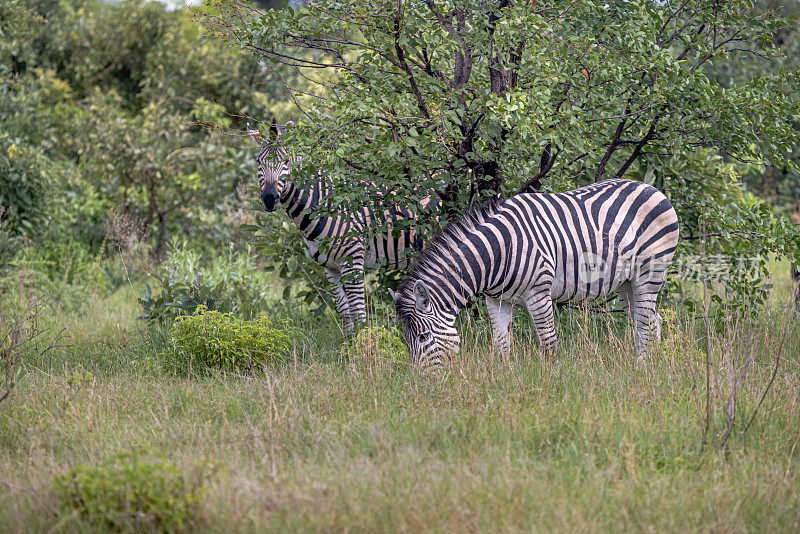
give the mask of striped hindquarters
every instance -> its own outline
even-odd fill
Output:
[[[643,183],[626,180],[608,180],[566,193],[546,195],[522,194],[504,203],[497,212],[498,224],[506,226],[509,236],[507,242],[513,250],[508,261],[513,267],[503,291],[529,286],[525,280],[527,273],[538,270],[529,264],[536,259],[549,264],[553,274],[552,296],[555,301],[577,301],[597,298],[613,292],[622,283],[634,278],[643,279],[652,278],[659,287],[677,246],[678,234],[677,216],[669,200],[655,188]]]

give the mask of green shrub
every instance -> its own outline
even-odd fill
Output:
[[[5,279],[0,284],[8,286],[9,281],[24,293],[47,294],[52,303],[67,311],[78,311],[84,309],[87,303],[87,293],[94,291],[105,292],[110,288],[102,272],[103,260],[101,253],[93,253],[85,246],[71,239],[60,240],[44,239],[37,242],[19,246],[14,257],[5,264],[5,268],[0,267],[0,271]],[[12,288],[6,287],[4,292],[9,293]],[[0,248],[2,248],[2,237],[0,237]]]
[[[161,285],[157,295],[148,284],[139,302],[145,319],[169,324],[179,315],[192,314],[201,306],[214,310],[231,313],[249,319],[256,317],[266,306],[272,291],[270,275],[259,268],[255,255],[249,248],[245,251],[236,251],[232,249],[210,261],[204,261],[200,253],[184,243],[173,244],[167,259],[158,271],[149,275]]]
[[[344,357],[356,357],[374,360],[382,359],[388,361],[407,360],[407,350],[404,343],[395,330],[380,326],[363,327],[353,338],[341,346],[340,355]]]
[[[48,239],[37,243],[24,249],[16,262],[18,268],[23,268],[36,273],[36,281],[42,285],[48,282],[71,285],[102,287],[104,280],[99,267],[100,263],[98,254],[94,254],[84,245],[70,239],[58,241]]]
[[[67,473],[54,478],[54,491],[61,501],[61,509],[64,514],[73,514],[96,527],[121,531],[164,531],[169,532],[184,531],[197,524],[197,511],[203,492],[203,485],[210,477],[208,468],[200,470],[188,476],[164,458],[145,459],[132,454],[119,454],[111,457],[98,466],[78,465]]]
[[[292,345],[291,330],[287,327],[276,326],[266,317],[260,316],[252,320],[239,319],[232,313],[224,313],[201,306],[192,315],[180,316],[175,321],[170,331],[173,347],[170,354],[176,367],[180,369],[197,369],[215,368],[231,371],[249,370],[261,362],[284,361]]]

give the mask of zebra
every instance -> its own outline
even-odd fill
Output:
[[[459,351],[460,338],[455,326],[456,315],[475,294],[484,294],[493,332],[494,347],[505,356],[510,348],[510,329],[515,305],[523,305],[529,310],[541,348],[552,351],[557,344],[553,307],[554,302],[574,302],[595,299],[617,291],[636,332],[637,362],[642,360],[653,338],[660,340],[660,317],[656,309],[656,300],[677,246],[679,231],[676,212],[665,195],[651,185],[624,179],[609,179],[560,194],[525,193],[472,208],[432,240],[423,250],[394,295],[396,313],[412,362],[423,370],[439,370],[448,356]]]
[[[356,324],[366,322],[366,311],[364,291],[364,269],[383,263],[390,268],[402,269],[410,265],[410,252],[422,250],[422,239],[412,227],[392,228],[401,220],[416,220],[416,214],[396,206],[377,217],[371,209],[363,208],[351,217],[343,210],[338,216],[315,216],[314,211],[318,208],[324,197],[330,194],[330,189],[324,178],[313,183],[300,185],[292,182],[289,177],[296,162],[280,142],[280,135],[291,122],[282,127],[273,121],[270,130],[273,135],[273,143],[248,126],[248,134],[262,145],[257,156],[258,169],[257,173],[263,207],[268,212],[273,212],[281,205],[300,231],[309,254],[314,261],[324,268],[327,280],[333,285],[335,305],[344,330],[350,333]],[[383,221],[387,224],[387,230],[367,239],[365,230]],[[437,210],[438,199],[425,198],[421,204],[423,210]]]

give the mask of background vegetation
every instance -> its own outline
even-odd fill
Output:
[[[254,12],[249,4],[228,1],[175,10],[145,0],[6,0],[0,11],[0,530],[161,530],[612,530],[787,530],[799,528],[800,331],[787,313],[793,290],[788,261],[798,258],[798,232],[788,220],[800,199],[797,134],[799,30],[768,13],[800,14],[800,3],[790,0],[724,3],[699,1],[682,20],[689,37],[655,50],[660,9],[679,9],[684,2],[583,2],[577,12],[544,14],[512,2],[464,2],[465,28],[496,28],[470,36],[473,74],[459,87],[454,59],[462,48],[457,12],[451,34],[427,5],[445,14],[438,2],[397,3],[274,3],[278,11]],[[481,308],[463,318],[465,351],[442,378],[422,380],[408,369],[385,295],[372,291],[369,327],[346,339],[329,310],[323,279],[284,214],[259,214],[254,187],[255,162],[244,126],[274,119],[298,123],[285,142],[305,161],[302,172],[329,171],[334,179],[368,176],[395,192],[382,199],[366,198],[358,188],[338,187],[334,201],[368,204],[409,199],[436,190],[449,202],[441,224],[474,200],[535,185],[555,191],[621,172],[665,188],[681,214],[684,239],[679,266],[662,303],[668,321],[658,354],[642,367],[633,366],[630,333],[614,309],[560,309],[561,351],[552,359],[541,359],[524,316],[515,324],[517,344],[509,364],[494,360]],[[714,49],[708,27],[727,31],[740,25],[748,36],[741,46]],[[299,35],[347,38],[323,51],[293,38]],[[518,38],[525,37],[516,81],[509,66]],[[338,57],[345,67],[312,69],[293,60],[325,62]],[[409,82],[416,76],[423,107]],[[404,55],[408,69],[391,64]]]

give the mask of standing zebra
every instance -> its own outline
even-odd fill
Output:
[[[423,244],[414,229],[393,230],[393,224],[404,219],[415,219],[415,214],[398,207],[384,211],[381,217],[364,207],[351,217],[342,216],[314,216],[314,212],[330,189],[323,179],[311,184],[301,186],[291,182],[289,177],[295,162],[280,143],[279,137],[284,128],[272,122],[273,144],[262,138],[257,130],[248,130],[256,142],[266,141],[258,154],[258,180],[261,191],[261,200],[266,211],[274,212],[280,204],[300,230],[309,253],[313,260],[324,268],[327,278],[334,286],[335,304],[345,331],[351,331],[355,323],[366,322],[366,312],[364,290],[364,268],[383,263],[392,268],[405,268],[409,263],[409,249],[420,250]],[[387,230],[369,239],[364,238],[365,229],[384,221],[387,225]],[[422,204],[423,209],[435,208],[437,203],[427,198]]]
[[[621,179],[610,179],[561,194],[522,194],[472,209],[452,224],[426,247],[395,294],[395,306],[413,362],[423,369],[438,368],[449,354],[458,351],[460,339],[454,324],[456,316],[472,295],[484,293],[493,330],[495,346],[504,354],[509,351],[510,329],[514,305],[524,305],[531,315],[540,344],[546,349],[553,349],[557,343],[552,302],[573,302],[594,299],[617,291],[635,327],[638,358],[642,359],[652,338],[660,339],[660,317],[656,310],[656,299],[675,251],[679,235],[677,215],[668,199],[654,187],[639,182]]]

